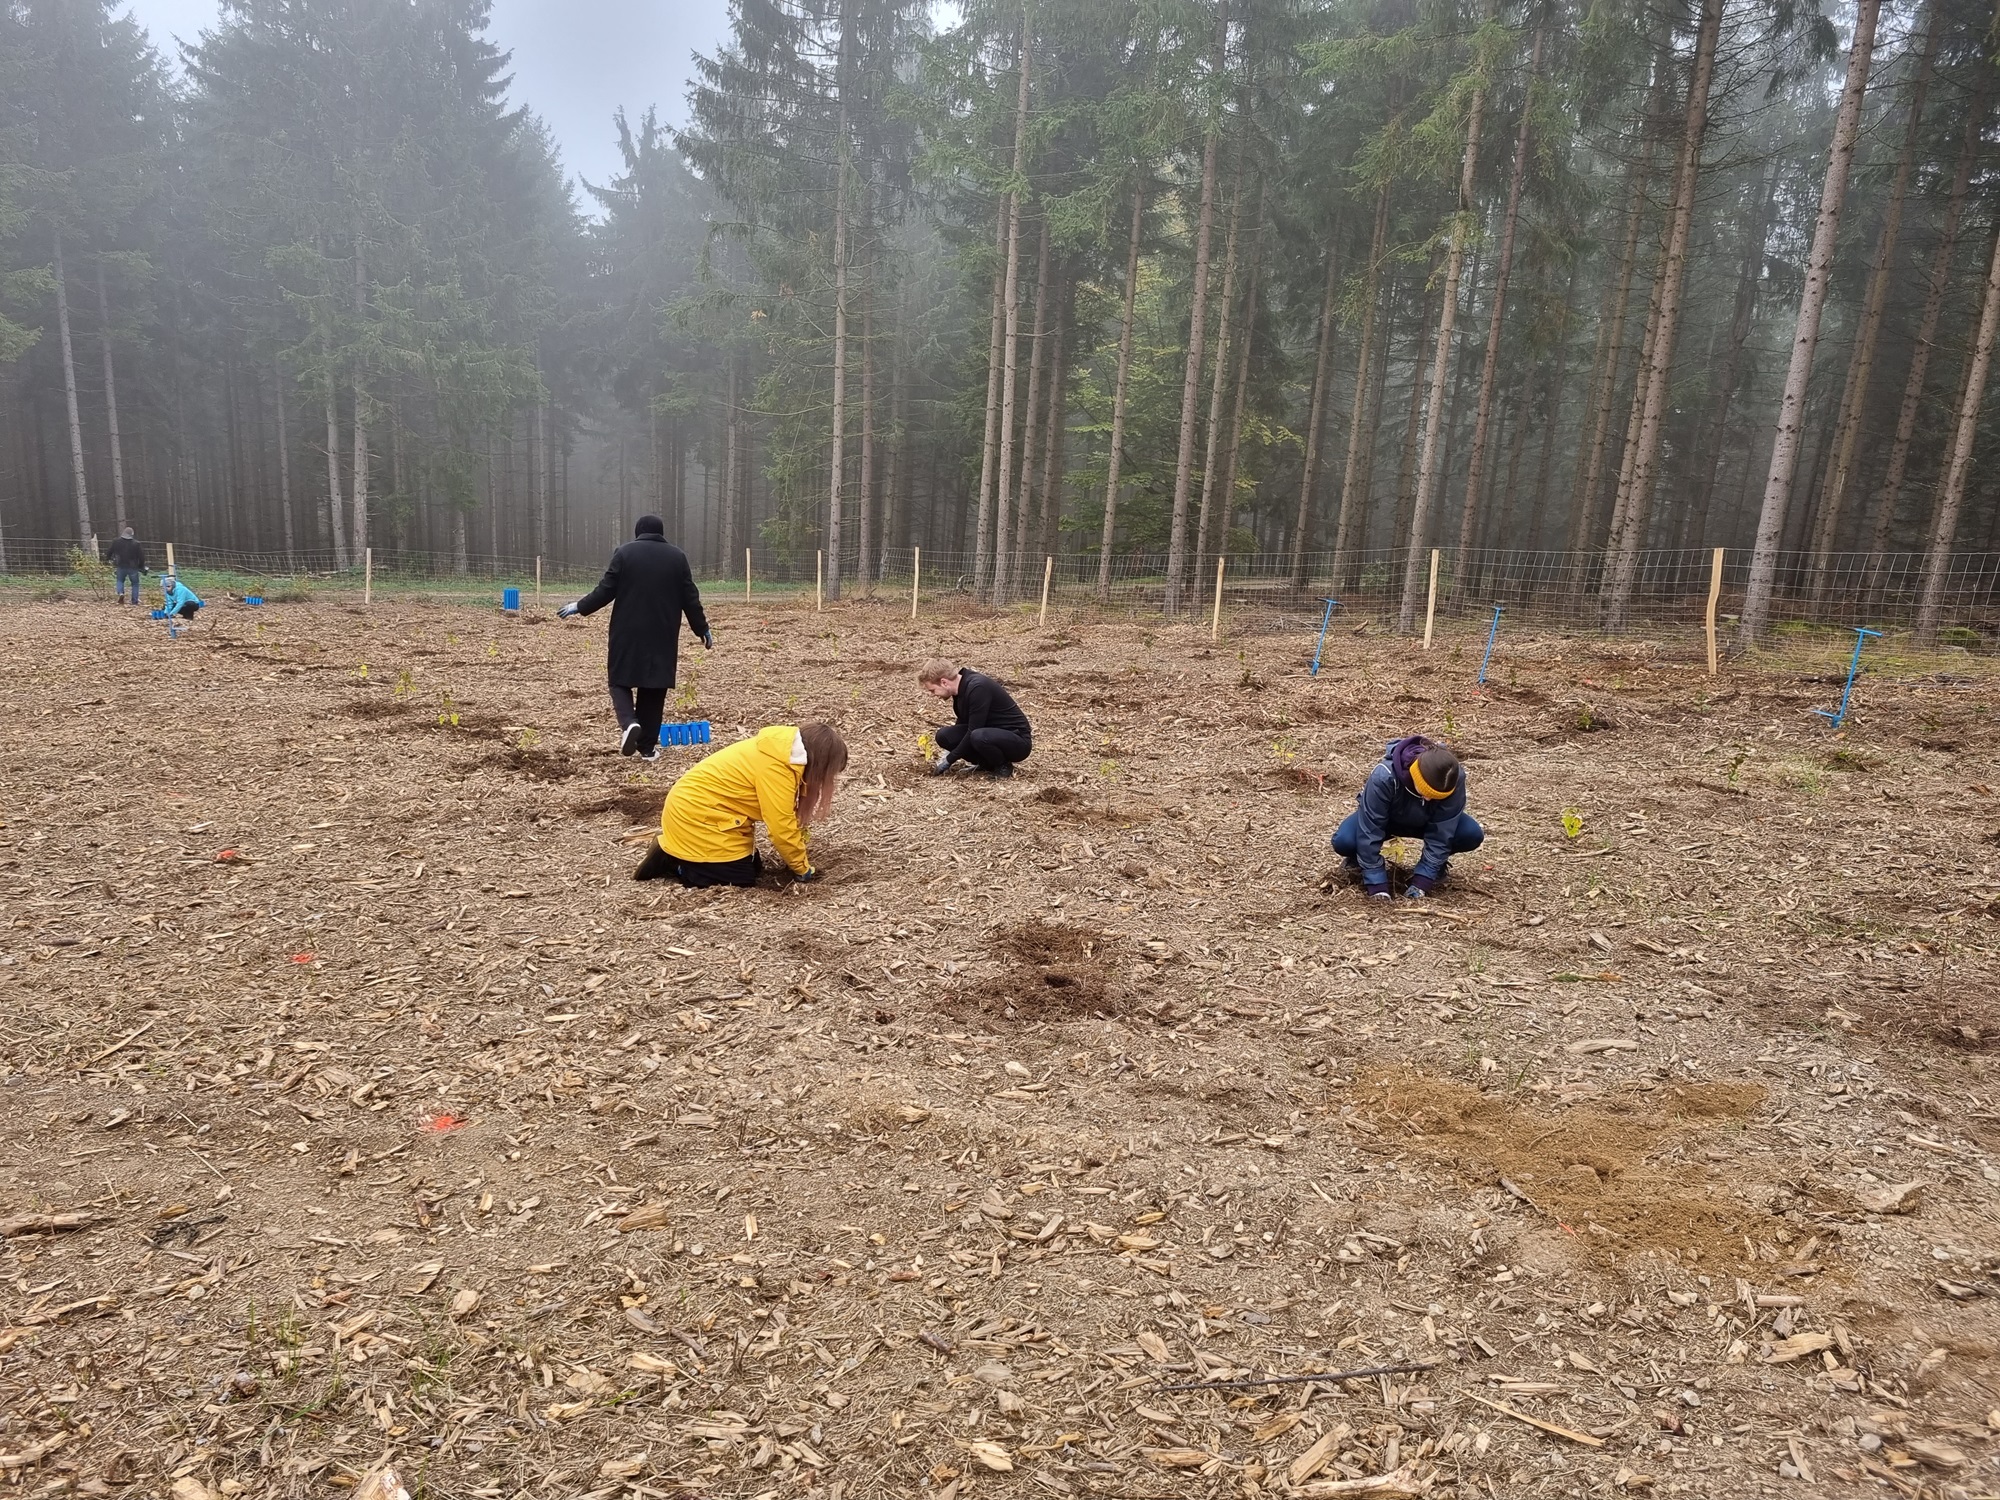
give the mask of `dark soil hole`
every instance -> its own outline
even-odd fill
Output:
[[[571,812],[579,816],[592,816],[616,812],[630,822],[649,823],[658,818],[665,793],[661,788],[632,786],[603,796],[572,804]]]
[[[988,1017],[1011,1020],[1063,1020],[1115,1012],[1120,1006],[1110,984],[1108,941],[1099,934],[1037,919],[995,934],[995,947],[1018,961],[985,989],[981,1007]]]
[[[1073,804],[1078,800],[1077,794],[1070,788],[1058,786],[1046,786],[1035,792],[1030,800],[1041,803],[1059,806]]]

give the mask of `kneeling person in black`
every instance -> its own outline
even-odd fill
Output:
[[[1012,776],[1014,764],[1027,759],[1032,749],[1031,723],[1004,687],[994,678],[939,658],[926,663],[919,673],[920,686],[934,697],[953,702],[956,723],[934,730],[933,737],[940,751],[933,768],[938,774],[948,773],[956,761],[964,760],[995,776]]]

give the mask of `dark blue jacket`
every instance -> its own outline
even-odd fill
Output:
[[[1389,877],[1380,846],[1388,837],[1419,837],[1425,846],[1414,875],[1435,880],[1445,873],[1451,850],[1451,841],[1466,804],[1466,776],[1462,765],[1457,785],[1448,797],[1438,800],[1425,799],[1413,787],[1408,766],[1433,743],[1420,735],[1390,742],[1357,797],[1357,858],[1365,885],[1384,885]]]

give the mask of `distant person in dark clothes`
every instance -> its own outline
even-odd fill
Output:
[[[558,609],[559,618],[591,614],[609,604],[613,605],[608,644],[608,680],[611,700],[621,727],[620,753],[655,760],[667,692],[676,685],[679,627],[682,616],[707,649],[713,650],[713,637],[685,552],[665,539],[662,520],[647,514],[636,521],[634,539],[616,548],[599,583],[589,594]]]
[[[1389,871],[1381,850],[1385,839],[1394,837],[1420,838],[1424,851],[1404,893],[1410,898],[1427,898],[1445,878],[1450,856],[1475,850],[1484,842],[1484,830],[1466,809],[1465,774],[1454,752],[1419,735],[1391,742],[1357,796],[1357,809],[1339,826],[1330,843],[1343,859],[1348,873],[1358,877],[1368,897],[1387,900],[1392,896]]]
[[[162,614],[191,622],[197,613],[206,603],[171,573],[161,579],[163,597]]]
[[[140,580],[146,569],[145,550],[136,539],[132,527],[128,525],[121,528],[119,536],[111,542],[106,551],[106,560],[113,569],[117,602],[136,605],[140,603]],[[130,586],[129,601],[126,592],[128,581]]]
[[[1031,723],[1004,687],[994,678],[939,658],[927,662],[919,672],[919,686],[936,698],[953,702],[955,723],[932,732],[939,752],[933,766],[936,774],[946,774],[961,760],[995,776],[1012,777],[1014,765],[1026,759],[1032,751]]]

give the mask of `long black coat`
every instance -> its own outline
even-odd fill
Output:
[[[706,635],[709,628],[685,552],[661,537],[648,534],[618,546],[596,588],[577,602],[578,613],[589,615],[608,604],[613,604],[608,646],[608,676],[610,683],[631,688],[665,689],[676,686],[679,626],[683,613],[696,636]]]

